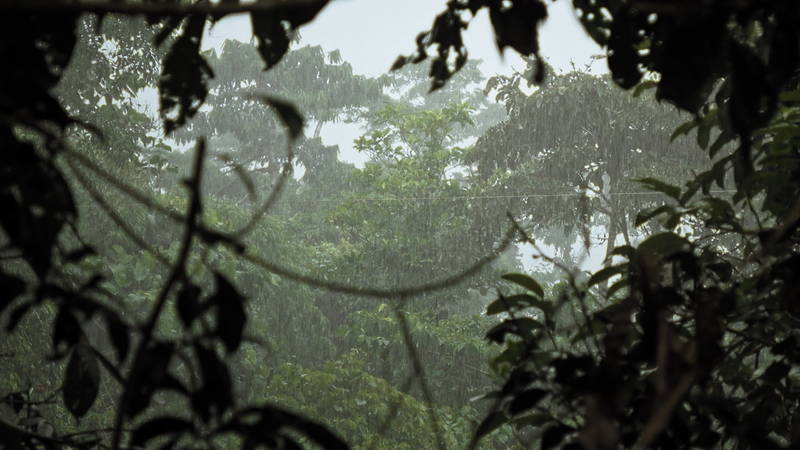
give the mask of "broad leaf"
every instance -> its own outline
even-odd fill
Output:
[[[544,298],[544,292],[540,285],[532,278],[527,275],[519,273],[510,273],[502,276],[503,279],[510,281],[523,287],[533,292],[539,296],[539,298]]]
[[[84,341],[74,347],[65,371],[63,390],[63,398],[65,406],[72,415],[79,418],[84,416],[89,410],[97,398],[100,382],[100,369],[96,356],[90,346]]]
[[[227,279],[219,273],[215,273],[216,283],[216,291],[208,300],[209,304],[213,305],[217,308],[216,323],[216,333],[224,344],[228,352],[233,352],[237,350],[241,343],[247,317],[246,314],[244,304],[245,299]]]

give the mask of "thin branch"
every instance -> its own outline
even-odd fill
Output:
[[[185,217],[177,211],[171,209],[159,204],[153,199],[149,195],[145,194],[132,186],[122,181],[86,156],[70,148],[65,148],[62,153],[78,161],[81,165],[85,167],[120,191],[139,203],[168,217],[174,221],[180,223],[185,222]]]
[[[205,140],[200,139],[196,148],[195,159],[193,164],[192,177],[185,182],[190,192],[190,202],[185,223],[185,229],[178,256],[173,266],[169,277],[162,287],[142,331],[142,337],[134,354],[132,369],[134,371],[141,361],[153,336],[156,326],[169,294],[176,283],[185,277],[185,272],[191,248],[192,242],[198,227],[198,221],[202,210],[200,186],[206,147]],[[130,384],[126,383],[116,416],[115,423],[115,431],[112,442],[112,448],[116,450],[120,449],[122,431],[127,399],[129,394]]]
[[[145,239],[137,234],[128,224],[113,208],[91,184],[80,169],[76,165],[72,160],[67,159],[67,164],[76,176],[79,183],[105,213],[128,237],[132,241],[139,247],[154,256],[155,259],[166,266],[170,266],[169,260],[155,248],[149,245]]]
[[[477,273],[500,256],[513,242],[517,232],[515,227],[510,227],[501,242],[494,250],[477,260],[474,264],[459,272],[440,280],[420,285],[403,288],[398,290],[371,288],[366,288],[315,278],[290,269],[251,253],[247,253],[242,243],[225,233],[210,229],[201,224],[196,224],[196,234],[208,244],[222,243],[251,263],[269,272],[310,286],[346,294],[389,299],[399,296],[410,297],[451,287]],[[68,149],[64,152],[69,156],[75,158],[84,166],[136,201],[161,213],[176,222],[182,223],[186,220],[182,214],[156,203],[153,199],[114,177],[104,169],[80,153]]]
[[[642,431],[633,447],[634,450],[643,450],[649,447],[650,445],[666,427],[672,417],[673,412],[691,386],[694,379],[694,373],[690,372],[683,375],[669,393],[665,393],[659,400],[660,407],[650,418]]]
[[[366,450],[374,450],[378,444],[380,439],[383,438],[388,431],[392,423],[396,418],[403,401],[402,393],[399,398],[389,406],[389,410],[383,420],[377,431],[373,436],[365,447]],[[403,392],[407,391],[415,377],[411,376],[406,378],[406,379],[400,387],[399,390]]]
[[[11,444],[23,442],[37,442],[43,445],[47,448],[60,448],[64,447],[81,448],[85,448],[85,442],[76,441],[68,437],[51,437],[29,431],[18,427],[0,420],[0,436],[3,436],[3,444]],[[34,449],[39,447],[30,447]]]
[[[253,229],[275,204],[280,196],[293,170],[294,150],[293,143],[290,138],[287,147],[287,160],[284,164],[278,179],[272,188],[269,195],[266,199],[263,205],[259,209],[241,229],[233,233],[233,236],[238,239],[241,239],[251,232]]]
[[[245,253],[241,255],[243,259],[267,271],[294,281],[333,292],[359,296],[389,299],[399,297],[411,297],[451,287],[477,273],[500,256],[512,243],[516,235],[516,230],[512,227],[506,233],[503,239],[495,249],[477,260],[474,264],[459,272],[439,280],[419,285],[396,289],[365,288],[316,278],[297,272],[253,254]]]
[[[84,155],[66,147],[62,153],[70,157],[75,158],[78,162],[117,189],[139,203],[151,209],[164,215],[176,223],[181,224],[185,223],[186,219],[184,215],[177,211],[164,206],[158,203],[148,195],[128,184],[120,180],[105,169]],[[202,238],[205,242],[210,244],[222,242],[233,248],[238,253],[244,252],[244,246],[239,243],[226,233],[206,227],[201,224],[197,224],[196,232],[198,237]]]
[[[432,394],[425,375],[424,369],[413,341],[413,338],[405,315],[398,305],[393,305],[396,320],[400,328],[408,355],[412,363],[412,367],[414,372],[414,377],[417,381],[422,391],[431,424],[432,431],[434,435],[435,442],[437,450],[445,450],[445,445],[442,439],[438,415],[436,413]],[[399,303],[403,303],[403,297],[398,295]]]
[[[124,386],[125,384],[125,380],[123,376],[118,369],[110,360],[97,349],[93,346],[89,345],[90,348],[101,363],[117,382]]]

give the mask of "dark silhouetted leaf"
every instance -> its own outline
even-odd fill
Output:
[[[764,380],[774,384],[774,383],[778,383],[785,377],[786,377],[791,369],[791,366],[785,363],[781,362],[775,362],[769,366],[762,376]]]
[[[250,12],[253,34],[256,38],[257,48],[268,70],[278,63],[289,48],[290,38],[296,28],[312,20],[330,0],[315,0],[288,5],[282,8],[274,8],[267,12]]]
[[[645,91],[657,87],[657,82],[652,80],[646,80],[639,83],[636,87],[633,92],[633,97],[638,97]]]
[[[23,317],[29,312],[33,305],[34,304],[30,302],[26,302],[11,310],[11,311],[6,329],[9,332],[13,332],[19,324]]]
[[[25,291],[26,285],[21,279],[3,272],[0,272],[0,314],[18,297]]]
[[[634,224],[637,227],[662,214],[668,213],[674,210],[670,205],[662,205],[657,207],[646,209],[641,210],[637,213]]]
[[[396,71],[400,69],[406,65],[409,59],[403,56],[398,56],[398,57],[392,65],[390,69],[390,71]]]
[[[227,279],[219,273],[216,273],[216,292],[208,299],[209,303],[214,305],[217,309],[216,332],[225,345],[227,351],[232,352],[236,351],[241,343],[246,321],[246,314],[244,306],[245,299]]]
[[[510,273],[502,276],[503,279],[510,281],[523,287],[538,295],[540,299],[544,297],[544,292],[540,285],[531,277],[527,275],[519,273]]]
[[[120,363],[124,361],[128,353],[130,346],[130,330],[128,326],[115,311],[107,310],[104,315],[109,336],[111,343],[114,348],[117,358]]]
[[[494,30],[497,46],[501,51],[509,45],[521,54],[528,56],[538,53],[538,42],[537,25],[547,17],[547,9],[544,3],[538,0],[515,0],[510,7],[503,7],[498,3],[490,8],[490,19]]]
[[[506,423],[507,421],[505,414],[499,411],[496,411],[491,413],[480,423],[475,431],[475,440],[479,439],[487,435]]]
[[[682,124],[675,129],[670,137],[670,140],[673,141],[678,137],[682,135],[688,134],[691,130],[699,125],[699,120],[691,120]]]
[[[559,445],[569,433],[573,431],[571,427],[564,425],[557,425],[549,428],[543,433],[541,443],[541,450],[547,450],[555,447]]]
[[[75,250],[71,251],[65,255],[65,260],[68,262],[77,262],[85,258],[96,254],[95,250],[90,246],[83,246]]]
[[[536,297],[526,294],[520,294],[507,297],[501,296],[487,307],[486,315],[492,315],[502,313],[514,309],[522,309],[530,307],[535,307],[540,309],[545,312],[548,312],[551,308],[550,304]]]
[[[637,85],[643,76],[643,72],[639,68],[639,58],[637,46],[641,38],[638,34],[638,25],[635,21],[629,20],[614,20],[610,29],[611,33],[608,44],[610,51],[608,57],[609,68],[614,79],[617,84],[624,89],[629,89]],[[623,15],[630,14],[627,6],[621,6],[618,14]]]
[[[233,431],[245,436],[250,447],[254,447],[258,444],[274,447],[275,440],[284,441],[288,436],[283,432],[288,431],[301,434],[324,449],[329,450],[348,450],[348,445],[324,426],[273,405],[266,405],[257,407],[250,407],[242,411],[237,412],[233,419],[221,427],[221,432],[228,432]]]
[[[303,132],[304,124],[304,120],[302,116],[293,105],[284,101],[269,96],[261,95],[256,95],[254,97],[265,104],[274,108],[282,123],[288,128],[290,137],[293,140],[298,138]]]
[[[56,357],[64,356],[79,340],[82,336],[81,326],[70,309],[62,305],[59,309],[59,311],[54,322],[54,327],[52,335],[52,344],[54,353]],[[62,344],[66,344],[66,348],[62,348]]]
[[[611,255],[622,256],[630,260],[632,259],[636,252],[635,248],[629,245],[624,245],[616,247],[612,250]]]
[[[185,391],[177,380],[168,373],[174,350],[173,345],[165,342],[154,342],[144,349],[132,368],[128,387],[126,391],[127,396],[123,401],[127,407],[125,412],[128,417],[134,417],[141,413],[150,404],[153,394],[158,391],[170,389],[180,391]]]
[[[191,432],[195,429],[191,422],[181,418],[173,417],[159,417],[150,420],[140,425],[134,430],[131,440],[131,446],[135,448],[146,448],[149,441],[160,436],[171,435],[178,435]]]
[[[682,252],[687,251],[690,246],[689,242],[684,238],[672,233],[659,233],[651,236],[640,244],[638,248],[639,254],[659,258],[664,258],[678,252]]]
[[[290,40],[286,30],[281,22],[281,18],[275,14],[269,12],[265,13],[251,13],[251,22],[253,33],[256,38],[257,44],[257,48],[268,70],[280,61],[284,54],[288,51]]]
[[[543,325],[534,319],[526,317],[507,320],[495,326],[487,332],[486,337],[490,340],[497,343],[501,343],[505,340],[505,336],[510,333],[521,337],[524,339],[530,337],[534,331],[545,328]]]
[[[660,180],[653,178],[641,178],[632,180],[644,185],[649,189],[654,191],[661,192],[674,199],[678,200],[682,191],[679,187],[671,185]]]
[[[614,276],[622,274],[627,270],[627,264],[618,264],[620,265],[610,266],[602,269],[594,273],[590,278],[587,284],[590,287],[596,285],[605,281],[609,279]]]
[[[202,387],[192,395],[192,404],[195,411],[199,413],[204,420],[208,421],[212,416],[219,417],[233,405],[232,381],[227,366],[222,362],[214,351],[199,344],[195,344],[194,348],[200,367],[202,379]]]
[[[195,319],[201,314],[204,308],[202,306],[199,298],[201,291],[199,287],[187,281],[181,288],[177,295],[177,309],[180,320],[186,328],[190,328]]]
[[[214,76],[212,69],[200,54],[200,46],[206,19],[203,15],[195,15],[187,18],[187,23],[182,32],[172,46],[164,59],[162,71],[158,85],[160,97],[160,113],[164,123],[166,133],[169,133],[178,127],[184,125],[187,119],[193,117],[205,101],[207,94],[207,81]]]
[[[97,398],[100,382],[100,368],[94,352],[87,343],[81,342],[74,347],[65,371],[63,390],[63,398],[65,406],[72,415],[79,418],[84,416],[89,410]]]
[[[527,411],[537,405],[539,401],[547,395],[547,391],[540,389],[528,389],[519,394],[516,395],[509,406],[509,412],[514,415]]]

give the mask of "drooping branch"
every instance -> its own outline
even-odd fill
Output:
[[[508,229],[500,243],[491,251],[463,270],[439,280],[415,286],[411,286],[395,290],[391,289],[367,288],[316,278],[291,269],[257,255],[246,252],[244,245],[229,234],[211,229],[202,224],[197,224],[196,235],[208,244],[223,244],[252,264],[269,272],[306,285],[344,294],[388,299],[400,296],[411,297],[451,287],[477,273],[500,256],[513,242],[517,234],[517,229],[513,226]],[[68,155],[77,159],[88,168],[134,200],[163,214],[177,223],[183,223],[186,219],[182,214],[157,203],[151,198],[129,185],[117,179],[88,158],[72,150],[66,150]]]

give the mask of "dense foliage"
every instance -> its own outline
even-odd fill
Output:
[[[417,54],[399,58],[392,74],[373,79],[355,75],[339,55],[311,47],[290,50],[296,29],[313,19],[328,1],[36,3],[3,4],[1,57],[15,66],[0,73],[0,207],[0,312],[4,321],[0,379],[0,438],[4,447],[295,448],[312,444],[332,448],[459,448],[465,446],[567,448],[793,448],[798,446],[796,297],[798,205],[798,7],[792,1],[675,3],[605,0],[573,2],[589,35],[607,49],[611,80],[578,73],[546,75],[535,28],[548,15],[542,0],[453,0],[418,41]],[[533,58],[526,77],[540,84],[530,95],[520,90],[521,76],[494,78],[487,86],[508,113],[479,94],[479,76],[460,37],[472,16],[487,8],[498,44]],[[344,162],[319,137],[323,125],[343,120],[361,123],[365,132],[354,144],[371,159],[360,169]],[[199,45],[209,24],[238,11],[251,14],[255,44],[231,42],[205,53]],[[558,250],[537,282],[523,270],[511,244],[515,240],[540,250],[542,242]],[[577,245],[589,251],[596,230],[603,229],[607,260],[592,274],[572,270]],[[162,129],[141,104],[142,95],[156,88]],[[674,115],[647,96],[650,89],[693,117]],[[427,71],[435,93],[423,97]],[[636,89],[634,98],[611,84]],[[642,186],[662,196],[639,196]],[[483,393],[487,403],[469,401]]]

